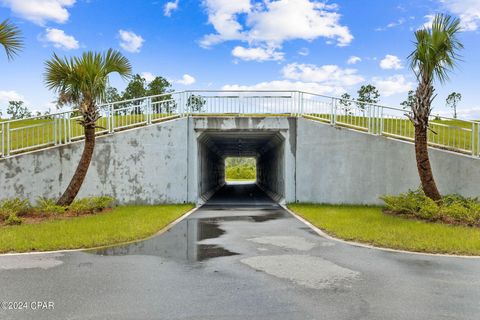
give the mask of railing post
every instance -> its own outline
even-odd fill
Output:
[[[63,114],[62,117],[63,122],[62,127],[62,136],[61,141],[63,141],[63,144],[67,144],[67,124],[66,120],[67,114]]]
[[[53,135],[54,145],[57,145],[57,133],[58,135],[57,130],[57,115],[54,115],[53,118]]]
[[[70,144],[72,141],[72,132],[71,117],[72,113],[70,111],[67,115],[67,135],[66,139],[69,139],[67,140]]]
[[[1,136],[1,144],[0,157],[3,157],[5,152],[5,124],[3,123],[1,123],[1,131],[2,135]]]
[[[7,122],[6,127],[6,141],[7,145],[6,154],[7,157],[10,156],[11,147],[10,134],[11,136],[10,129],[10,124],[11,123]]]
[[[300,106],[299,115],[300,117],[304,115],[304,94],[305,93],[301,92],[299,94],[300,99],[300,103],[299,108]]]
[[[334,125],[336,124],[336,102],[335,98],[332,98],[331,101],[331,124]]]
[[[475,122],[472,122],[471,140],[471,146],[472,152],[472,156],[475,156]]]
[[[182,95],[181,109],[181,113],[180,116],[183,117],[189,114],[187,113],[189,112],[187,103],[188,99],[188,91],[185,91]]]
[[[115,129],[115,118],[114,107],[114,103],[110,104],[110,109],[109,113],[110,119],[110,133],[114,133]]]
[[[146,109],[147,117],[147,124],[151,124],[152,122],[152,108],[151,97],[148,97],[147,100],[147,111]]]
[[[382,135],[383,135],[384,127],[384,108],[382,107],[380,111],[380,130],[379,134]]]
[[[480,122],[478,123],[477,124],[477,156],[480,157]]]
[[[372,134],[373,133],[374,133],[372,129],[372,106],[370,105],[368,105],[367,115],[368,119],[367,117],[368,129],[368,133]]]

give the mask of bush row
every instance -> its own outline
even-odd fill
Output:
[[[390,214],[405,215],[429,221],[440,221],[445,223],[480,227],[480,203],[478,198],[468,198],[457,195],[445,195],[440,202],[436,202],[426,196],[422,190],[418,190],[412,191],[396,196],[384,196],[382,199],[386,205],[385,211]]]
[[[248,179],[255,180],[256,178],[256,169],[254,166],[246,165],[238,165],[240,166],[227,167],[226,172],[226,178],[227,180],[232,179]]]
[[[3,222],[8,225],[18,225],[22,223],[24,217],[33,217],[42,218],[55,217],[63,215],[75,215],[92,214],[113,206],[114,202],[114,198],[104,196],[100,197],[92,197],[76,200],[69,206],[58,206],[54,200],[45,198],[38,198],[34,207],[28,200],[23,200],[18,198],[6,200],[0,202],[0,223]]]

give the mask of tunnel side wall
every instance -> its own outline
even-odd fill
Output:
[[[257,158],[257,184],[264,190],[274,199],[277,201],[284,199],[285,195],[285,184],[284,175],[285,165],[284,161],[285,145],[283,141]]]
[[[224,159],[204,144],[200,143],[199,152],[199,170],[200,174],[199,185],[200,194],[201,198],[205,201],[213,195],[219,188],[225,184],[225,166]]]
[[[298,122],[297,153],[297,201],[305,202],[341,204],[382,204],[380,196],[388,194],[398,194],[419,187],[420,183],[417,171],[413,144],[383,137],[369,135],[364,133],[344,128],[339,128],[305,119],[299,117]],[[456,193],[466,196],[476,197],[480,195],[479,183],[480,179],[480,160],[450,152],[430,148],[430,157],[437,184],[442,194]]]
[[[106,195],[115,197],[120,204],[141,204],[182,203],[187,201],[187,119],[177,119],[151,126],[134,129],[97,138],[94,155],[86,178],[80,191],[79,197]],[[33,202],[37,197],[58,198],[67,186],[77,165],[83,149],[84,142],[70,144],[11,157],[0,161],[0,199],[26,198]]]

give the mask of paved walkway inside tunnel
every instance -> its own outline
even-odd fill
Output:
[[[271,200],[256,185],[225,185],[208,203],[166,232],[148,240],[128,245],[93,251],[10,256],[0,256],[0,299],[8,301],[55,301],[55,311],[25,311],[7,312],[0,310],[0,319],[289,319],[478,319],[480,315],[480,260],[396,253],[358,247],[322,238]]]
[[[248,206],[246,207],[257,206],[277,206],[277,204],[264,192],[254,183],[248,182],[226,182],[228,183],[218,190],[208,201],[204,206],[205,207],[216,206],[237,207]]]

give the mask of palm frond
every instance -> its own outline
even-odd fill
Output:
[[[7,19],[0,23],[0,43],[4,48],[8,59],[11,60],[15,56],[22,50],[23,46],[23,39],[21,35],[21,31],[12,23]]]
[[[459,51],[464,47],[457,35],[461,32],[460,19],[452,17],[448,15],[438,14],[434,17],[431,28],[425,27],[415,32],[415,49],[409,56],[410,65],[418,77],[427,82],[433,81],[436,79],[441,82],[446,82],[449,78],[449,74],[461,59]]]
[[[110,49],[104,54],[89,51],[84,53],[81,56],[69,58],[59,58],[55,53],[51,60],[46,61],[45,78],[45,83],[48,89],[53,90],[58,94],[58,100],[59,104],[75,104],[86,118],[93,122],[97,117],[96,103],[103,99],[107,87],[109,75],[116,72],[123,77],[128,77],[131,72],[131,66],[128,60],[119,52]]]

